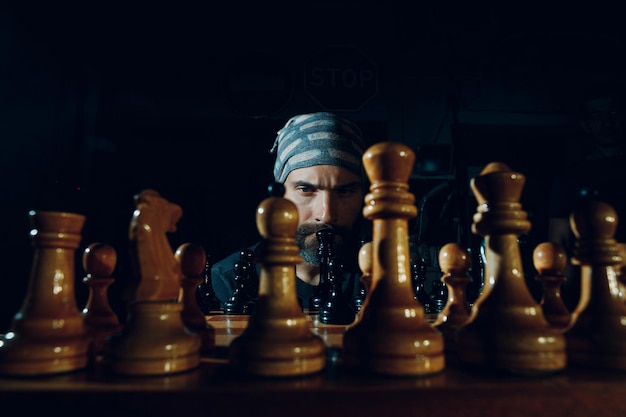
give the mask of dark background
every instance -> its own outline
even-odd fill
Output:
[[[177,2],[165,5],[143,2],[23,2],[0,5],[0,119],[2,191],[0,233],[0,330],[5,329],[23,301],[32,261],[27,213],[31,209],[58,209],[83,213],[88,217],[77,257],[90,242],[101,241],[115,245],[119,260],[112,293],[114,299],[129,279],[127,241],[134,194],[150,186],[183,208],[184,215],[171,239],[173,249],[183,242],[198,242],[216,260],[258,239],[253,216],[271,178],[272,158],[268,153],[277,131],[293,114],[330,109],[354,119],[363,129],[369,144],[387,139],[407,143],[420,155],[430,149],[439,164],[431,171],[427,163],[415,167],[410,186],[418,201],[443,182],[449,185],[443,196],[460,195],[460,200],[450,217],[456,222],[449,235],[422,234],[423,243],[435,248],[460,236],[466,240],[473,203],[467,192],[467,180],[489,161],[498,159],[529,176],[523,202],[533,220],[532,243],[542,240],[545,229],[549,177],[562,165],[570,145],[580,139],[576,104],[586,86],[600,79],[623,80],[623,32],[618,3],[552,4],[521,2],[316,2]],[[341,64],[344,69],[376,74],[376,83],[360,88],[333,89],[330,81],[316,90],[308,71],[323,63],[332,48],[353,52]],[[84,272],[77,266],[77,295],[82,308],[87,288],[79,282]]]

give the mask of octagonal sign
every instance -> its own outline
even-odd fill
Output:
[[[325,49],[309,58],[305,65],[305,92],[323,108],[330,111],[357,111],[378,94],[378,73],[375,63],[367,56],[356,48],[349,46],[332,46]]]

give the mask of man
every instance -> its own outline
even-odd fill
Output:
[[[360,129],[353,122],[332,113],[320,112],[293,116],[279,132],[271,150],[276,156],[273,173],[275,182],[284,185],[284,197],[297,205],[299,221],[295,238],[303,261],[296,266],[296,285],[298,298],[303,308],[308,309],[310,300],[320,282],[317,231],[326,228],[334,230],[337,257],[345,265],[342,286],[345,294],[356,295],[359,289],[358,249],[363,236],[371,234],[362,215],[366,187],[362,159],[365,146]],[[212,286],[223,307],[235,290],[235,276],[234,265],[239,259],[239,253],[235,253],[214,264],[211,271]]]

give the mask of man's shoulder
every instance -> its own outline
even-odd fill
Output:
[[[231,253],[227,256],[216,262],[212,266],[212,270],[222,272],[229,272],[233,270],[235,263],[239,261],[240,257],[240,251]],[[257,246],[258,246],[260,242],[258,242],[253,245],[249,246],[247,249],[255,250]]]

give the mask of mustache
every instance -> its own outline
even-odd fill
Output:
[[[331,226],[327,225],[310,223],[306,223],[299,226],[296,231],[296,238],[302,239],[309,235],[317,233],[320,230],[328,229],[333,231],[336,236],[338,235],[344,237],[349,234],[349,230],[347,227],[339,226]]]

